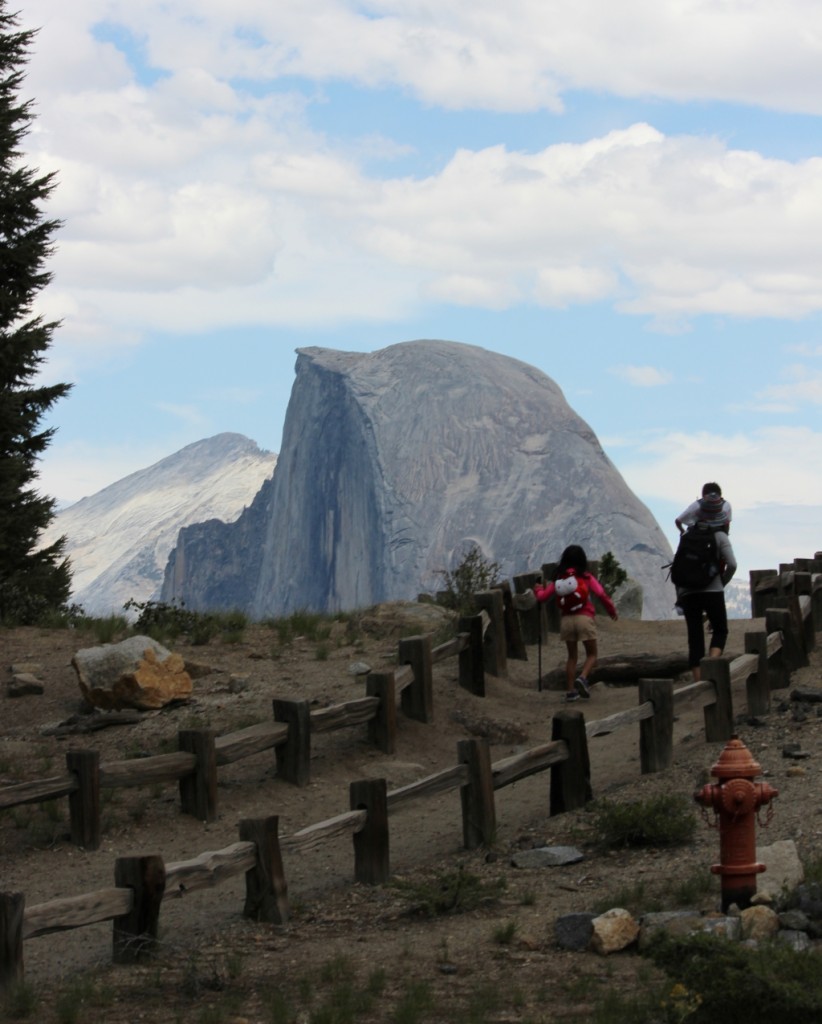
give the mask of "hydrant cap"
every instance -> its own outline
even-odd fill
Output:
[[[735,734],[728,742],[717,762],[711,769],[711,774],[720,779],[743,778],[752,778],[761,773],[761,766],[755,761],[745,745]]]

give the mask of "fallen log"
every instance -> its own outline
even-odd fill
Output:
[[[74,715],[56,725],[43,727],[41,735],[58,737],[67,735],[87,733],[110,727],[136,724],[146,719],[146,713],[135,710],[125,710],[121,711],[99,712]]]
[[[666,655],[654,655],[647,653],[641,653],[627,657],[623,655],[614,655],[600,658],[597,666],[592,673],[589,681],[593,683],[601,681],[614,684],[635,684],[639,678],[675,678],[688,670],[687,652],[684,650]],[[565,667],[558,667],[542,676],[542,689],[562,689],[566,686]]]

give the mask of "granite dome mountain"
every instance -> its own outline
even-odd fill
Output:
[[[603,450],[591,427],[569,406],[556,382],[529,364],[472,345],[420,339],[364,354],[312,347],[297,350],[296,372],[275,471],[234,523],[213,520],[183,526],[166,567],[161,596],[197,609],[241,608],[254,618],[284,615],[302,609],[329,611],[352,609],[440,588],[440,570],[454,566],[470,545],[475,545],[509,577],[557,558],[566,543],[581,543],[592,558],[610,550],[644,589],[644,618],[669,618],[674,594],[660,567],[671,559],[670,545],[647,507],[634,495]]]
[[[47,544],[63,535],[67,537],[66,552],[70,558],[73,572],[71,600],[83,606],[90,615],[103,615],[121,611],[125,602],[132,598],[139,601],[158,598],[168,557],[182,525],[216,518],[225,523],[238,517],[273,471],[277,460],[276,454],[261,450],[254,442],[238,434],[224,433],[188,446],[145,469],[136,472],[60,511],[40,541]]]

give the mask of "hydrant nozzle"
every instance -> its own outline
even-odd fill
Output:
[[[756,875],[765,870],[765,865],[756,862],[755,822],[758,809],[779,796],[778,791],[767,783],[754,783],[754,779],[762,770],[745,745],[737,736],[732,736],[710,773],[720,781],[706,786],[694,793],[694,799],[705,808],[713,808],[718,819],[720,838],[720,863],[712,866],[711,871],[721,876],[722,909],[726,910],[734,903],[743,908],[748,906],[756,892]]]

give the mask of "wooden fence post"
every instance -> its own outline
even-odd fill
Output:
[[[460,686],[476,696],[485,696],[485,681],[483,653],[483,629],[481,616],[471,616],[458,619],[458,632],[468,634],[468,644],[458,655],[458,677]]]
[[[213,730],[179,730],[178,735],[178,747],[180,751],[193,754],[197,760],[193,772],[179,779],[179,788],[182,813],[188,814],[203,822],[214,822],[217,817],[217,773],[215,735]]]
[[[25,904],[25,897],[23,893],[12,893],[0,892],[0,990],[23,978],[23,923]]]
[[[367,814],[364,828],[353,835],[355,859],[355,881],[367,884],[380,884],[388,881],[390,876],[387,788],[385,779],[356,780],[350,784],[350,810],[366,809]]]
[[[812,575],[811,598],[812,613],[815,632],[822,631],[822,587],[813,578],[814,573]]]
[[[493,777],[489,745],[487,740],[482,737],[458,741],[458,762],[468,767],[468,782],[460,788],[463,825],[463,838],[465,849],[472,850],[481,845],[491,845],[496,831],[496,822]]]
[[[379,703],[376,716],[368,721],[368,740],[386,754],[394,754],[396,749],[397,730],[396,683],[394,673],[369,673],[366,677],[366,695],[378,697]]]
[[[66,763],[68,771],[77,777],[78,785],[76,790],[69,794],[70,824],[71,842],[91,852],[99,849],[101,838],[100,789],[99,752],[90,750],[76,750],[66,752]]]
[[[274,720],[288,725],[288,736],[286,742],[275,747],[277,774],[283,780],[298,786],[308,785],[310,777],[311,727],[309,702],[303,701],[273,699]]]
[[[540,624],[540,617],[542,613],[542,607],[537,603],[533,608],[517,612],[519,618],[521,633],[524,643],[532,645],[539,643],[541,635]],[[516,594],[522,594],[533,587],[541,578],[541,574],[537,572],[529,572],[514,576],[513,581]]]
[[[399,644],[398,660],[400,665],[410,664],[414,678],[412,684],[404,688],[401,694],[401,707],[404,714],[411,719],[425,723],[432,723],[434,718],[433,699],[433,667],[431,638],[428,634],[400,639]]]
[[[278,816],[273,816],[263,819],[245,819],[240,821],[239,828],[240,840],[253,842],[256,847],[256,866],[246,872],[246,896],[243,914],[254,921],[281,924],[287,923],[289,916],[288,894],[278,835]]]
[[[585,806],[592,798],[590,775],[590,763],[584,715],[578,710],[560,710],[552,719],[552,741],[563,740],[570,751],[568,760],[552,765],[550,784],[550,815],[552,816]]]
[[[787,664],[790,671],[807,666],[809,661],[805,648],[801,608],[797,597],[791,596],[783,599],[781,607],[788,610],[787,625],[787,630],[783,629],[783,650],[786,655]],[[788,636],[784,636],[787,631]]]
[[[780,631],[782,638],[782,644],[780,648],[769,660],[769,678],[771,689],[781,689],[790,685],[791,662],[786,647],[790,647],[793,637],[790,619],[790,612],[785,609],[770,608],[765,612],[766,630],[767,635]]]
[[[486,611],[490,619],[490,625],[485,634],[483,645],[483,660],[485,671],[497,677],[507,677],[507,663],[503,596],[501,590],[489,590],[475,593],[472,600],[479,611]]]
[[[654,706],[654,713],[651,718],[640,721],[640,758],[642,775],[668,769],[673,764],[673,728],[674,716],[673,679],[646,679],[640,678],[638,682],[639,705],[650,701]]]
[[[733,734],[733,711],[729,660],[725,658],[713,658],[707,657],[702,659],[700,666],[702,679],[713,681],[716,693],[715,702],[704,706],[704,715],[706,734],[706,742],[724,742],[730,739]]]
[[[758,666],[756,671],[747,677],[746,684],[746,691],[747,711],[748,715],[760,715],[767,714],[770,710],[770,696],[771,686],[769,672],[767,649],[767,632],[750,632],[745,634],[745,653],[758,655]]]
[[[506,580],[494,585],[493,589],[501,590],[503,597],[503,625],[505,636],[507,657],[516,660],[529,660],[522,634],[519,617],[514,607],[510,582]]]
[[[159,855],[119,858],[115,862],[115,886],[119,888],[131,888],[133,896],[132,909],[126,914],[113,918],[113,961],[118,964],[134,963],[152,952],[156,944],[160,909],[165,888],[166,875],[164,862]]]
[[[749,584],[751,603],[751,612],[752,618],[759,618],[764,616],[773,596],[779,592],[778,578],[776,570],[749,570]],[[772,586],[762,590],[758,589],[760,583],[769,578],[773,581]]]
[[[812,578],[810,573],[796,571],[794,575],[794,593],[796,597],[807,596],[810,600],[809,614],[805,615],[800,609],[800,616],[802,624],[802,633],[805,651],[808,655],[815,647],[815,626],[813,613]]]

